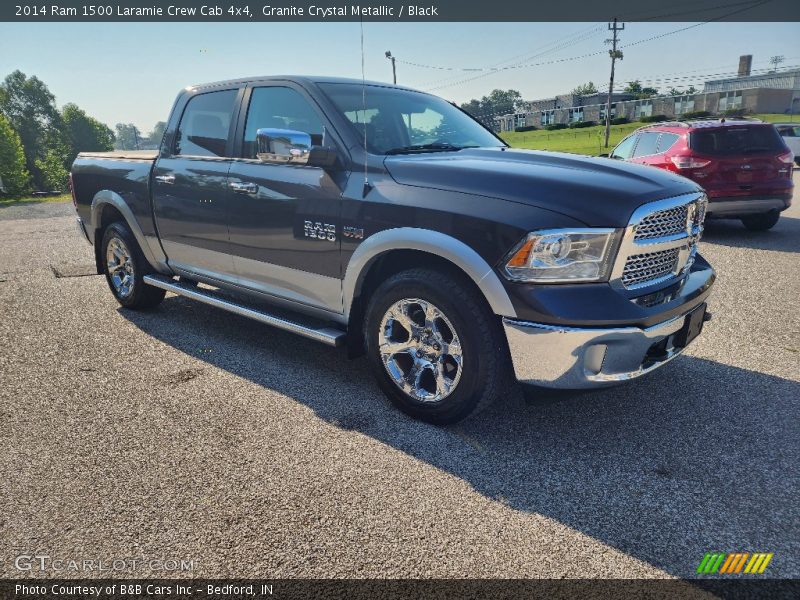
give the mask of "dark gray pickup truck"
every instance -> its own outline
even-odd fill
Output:
[[[609,385],[644,375],[678,355],[702,330],[714,271],[697,252],[707,199],[695,182],[655,168],[564,154],[514,150],[458,108],[435,96],[387,84],[325,78],[269,77],[186,87],[176,99],[159,152],[81,153],[72,167],[71,182],[81,232],[94,247],[97,267],[123,308],[155,308],[169,291],[335,346],[345,345],[352,357],[365,352],[384,391],[399,408],[418,418],[439,424],[458,421],[494,400],[512,377],[540,387],[580,388]]]

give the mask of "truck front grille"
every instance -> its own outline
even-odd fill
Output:
[[[688,194],[682,196],[650,203],[641,207],[634,212],[624,233],[611,278],[612,285],[630,290],[668,281],[685,273],[694,261],[697,245],[703,229],[707,200],[704,194]]]
[[[687,224],[688,204],[670,209],[655,212],[648,216],[637,226],[634,239],[638,240],[660,238],[685,232]]]
[[[670,249],[650,253],[646,253],[629,256],[626,262],[622,275],[623,285],[627,288],[638,286],[644,283],[657,280],[674,273],[678,264],[679,254],[679,249]]]

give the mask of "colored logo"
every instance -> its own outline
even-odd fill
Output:
[[[706,553],[696,570],[697,574],[762,574],[765,570],[773,557],[773,553],[726,553],[714,552],[712,553]]]

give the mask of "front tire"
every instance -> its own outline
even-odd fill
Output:
[[[123,222],[116,222],[106,227],[101,244],[101,256],[104,260],[104,272],[109,287],[117,300],[123,307],[135,310],[144,310],[153,308],[161,302],[166,294],[165,290],[144,284],[143,277],[153,271],[144,256],[127,224]]]
[[[427,269],[413,269],[396,274],[380,285],[373,295],[366,312],[364,337],[368,360],[381,388],[396,407],[415,418],[438,425],[455,423],[491,404],[499,394],[510,372],[508,349],[498,319],[467,280],[442,271]]]
[[[780,211],[775,210],[764,213],[750,215],[740,218],[743,224],[749,231],[765,231],[770,229],[776,225],[780,217]]]

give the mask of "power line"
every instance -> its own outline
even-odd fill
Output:
[[[525,68],[536,66],[540,66],[565,62],[587,58],[605,53],[605,49],[597,52],[555,60],[536,63],[524,63],[502,67],[485,69],[487,68],[480,69],[481,73],[472,77],[465,78],[452,83],[441,84],[427,89],[427,91],[432,91],[466,83],[496,73],[512,69]],[[744,7],[707,20],[702,22],[683,27],[620,46],[622,48],[627,48],[666,37],[705,25],[748,10],[772,1],[773,0],[761,0],[757,2],[750,2]]]

